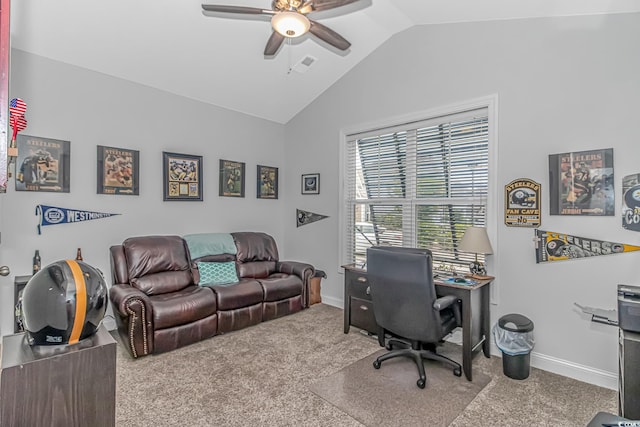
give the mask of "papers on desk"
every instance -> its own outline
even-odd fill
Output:
[[[445,283],[449,284],[453,284],[457,285],[466,286],[474,285],[478,283],[476,280],[457,277],[441,277],[438,279]]]

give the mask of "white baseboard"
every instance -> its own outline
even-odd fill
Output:
[[[335,298],[323,296],[321,296],[322,299],[322,303],[328,305],[336,307],[342,309],[344,309],[344,304],[342,299]]]
[[[606,388],[613,390],[618,390],[618,376],[617,372],[611,372],[600,370],[595,368],[550,356],[538,353],[534,351],[530,356],[530,366],[543,370],[591,384]],[[502,353],[492,340],[491,351],[491,355],[502,358]]]

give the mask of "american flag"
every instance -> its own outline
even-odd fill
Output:
[[[15,132],[25,130],[27,126],[27,121],[24,116],[20,116],[17,120],[11,120],[11,124],[12,128],[14,128]]]
[[[12,117],[17,117],[24,116],[24,115],[26,111],[26,104],[22,99],[18,98],[15,98],[10,101],[9,110],[11,118]]]

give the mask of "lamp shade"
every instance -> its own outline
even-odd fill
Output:
[[[286,37],[298,37],[306,33],[310,27],[310,22],[307,17],[299,13],[291,11],[283,11],[274,15],[271,20],[271,24],[275,31]]]
[[[487,234],[486,228],[482,227],[475,227],[471,226],[466,230],[460,243],[458,248],[460,251],[481,254],[492,254],[493,252],[492,247]]]

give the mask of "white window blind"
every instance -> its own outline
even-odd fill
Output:
[[[392,127],[350,135],[346,142],[344,236],[346,262],[362,264],[366,259],[366,248],[375,245],[382,245],[423,247],[433,250],[435,269],[453,269],[466,272],[468,263],[475,258],[475,254],[462,253],[456,250],[466,228],[472,225],[485,226],[488,187],[488,165],[489,133],[487,108],[421,120]]]

